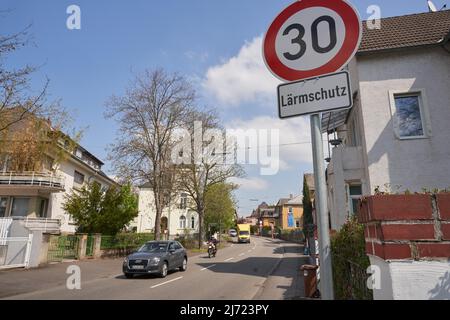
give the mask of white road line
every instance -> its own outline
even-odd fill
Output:
[[[211,265],[200,270],[201,271],[211,268],[215,266],[216,266],[216,264],[212,264],[214,265]]]
[[[184,277],[181,276],[179,277],[159,284],[158,284],[151,287],[149,288],[155,288],[168,283],[178,280]]]
[[[241,253],[240,255],[239,253],[239,256],[243,256],[244,254],[245,253]]]
[[[247,251],[249,252],[253,251],[251,250],[251,249]]]
[[[231,260],[235,258],[232,257],[230,258],[229,258],[223,261],[225,261],[226,262]]]

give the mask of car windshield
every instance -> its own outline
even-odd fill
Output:
[[[239,234],[242,235],[249,235],[249,231],[240,231]]]
[[[167,243],[159,242],[150,242],[145,244],[137,251],[140,252],[166,252],[168,244]]]

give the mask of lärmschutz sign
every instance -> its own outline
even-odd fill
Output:
[[[314,114],[335,110],[346,109],[352,107],[352,94],[349,74],[346,70],[339,72],[279,85],[277,90],[278,94],[279,117],[283,119],[286,118]]]

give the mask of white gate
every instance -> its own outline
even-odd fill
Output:
[[[12,218],[4,218],[0,220],[0,269],[12,268],[21,267],[28,267],[29,265],[33,235],[31,233],[26,237],[8,237],[9,233],[12,222]]]

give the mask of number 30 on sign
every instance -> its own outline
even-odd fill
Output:
[[[281,12],[270,26],[265,38],[263,47],[265,63],[274,75],[285,81],[293,81],[312,77],[338,71],[349,62],[356,52],[361,40],[362,30],[360,18],[355,8],[345,0],[302,0],[294,3]]]

